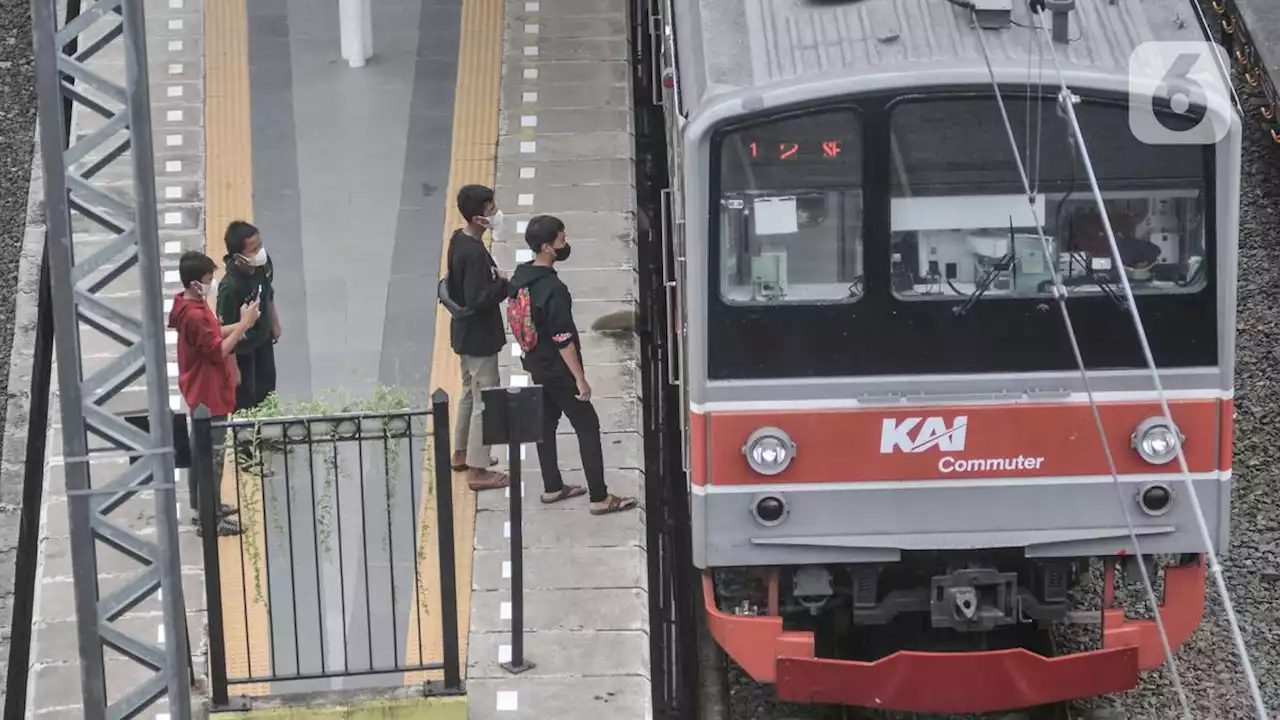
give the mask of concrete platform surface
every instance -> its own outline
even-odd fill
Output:
[[[613,494],[638,497],[641,509],[600,517],[589,515],[586,496],[553,505],[539,503],[542,486],[535,445],[523,446],[523,551],[525,658],[535,667],[515,676],[501,666],[511,659],[510,494],[515,488],[478,494],[468,679],[471,720],[518,718],[641,720],[651,717],[645,516],[643,508],[643,464],[636,338],[628,331],[636,297],[633,145],[624,4],[580,1],[507,1],[503,51],[502,132],[498,147],[497,194],[509,228],[492,244],[496,262],[508,273],[532,256],[522,237],[528,220],[536,214],[553,214],[565,222],[574,254],[556,269],[573,293],[575,318],[582,335],[584,362],[602,427],[607,482]],[[567,483],[585,484],[577,441],[567,420],[562,420],[556,435],[560,461]],[[513,343],[501,355],[503,385],[528,384]],[[623,318],[621,334],[593,330],[602,318],[612,324]]]

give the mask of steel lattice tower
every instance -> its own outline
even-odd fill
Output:
[[[39,134],[44,173],[48,253],[54,317],[71,552],[79,645],[84,717],[92,720],[133,717],[167,694],[173,719],[191,718],[185,609],[180,573],[172,427],[165,352],[161,274],[143,0],[96,0],[60,27],[56,16],[59,0],[32,0]],[[162,589],[164,644],[129,635],[115,621]],[[97,549],[105,545],[137,561],[139,571],[114,593],[103,597],[98,584]],[[107,646],[155,673],[134,688],[112,688],[109,708],[103,651]],[[149,433],[107,410],[106,403],[143,378],[148,403]],[[151,491],[155,505],[155,535],[142,535],[110,515],[140,491]],[[104,296],[106,288],[131,271],[136,274],[141,300],[141,318]],[[87,372],[81,334],[90,330],[119,344],[110,359],[95,371]],[[106,122],[80,139],[69,138],[64,126],[63,101],[69,98],[81,115],[91,113]],[[123,86],[86,66],[89,60],[111,46],[122,51],[125,73]],[[90,436],[116,456],[136,460],[121,471],[88,459]],[[125,165],[132,168],[132,198],[114,189],[98,174]],[[68,43],[83,36],[87,40],[68,53]]]

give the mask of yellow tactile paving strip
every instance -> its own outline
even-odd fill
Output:
[[[246,0],[211,0],[206,5],[206,253],[218,260],[226,253],[221,232],[232,219],[253,220],[250,102]],[[460,187],[471,182],[493,186],[497,149],[503,15],[502,0],[463,0],[449,181],[446,206],[445,240],[462,221],[451,201]],[[251,662],[254,675],[268,674],[270,653],[267,608],[257,597],[253,567],[265,592],[266,564],[248,559],[252,547],[265,548],[264,518],[256,479],[241,475],[238,494],[233,460],[229,457],[223,488],[225,501],[238,504],[249,532],[244,537],[221,539],[221,567],[228,676],[248,677]],[[435,531],[436,492],[425,491],[421,511],[430,530],[421,543],[420,569],[424,590],[416,596],[407,639],[407,665],[442,661],[438,553]],[[475,498],[462,474],[455,474],[453,486],[459,639],[464,676],[469,629],[472,561],[475,526]],[[460,393],[460,366],[449,345],[449,318],[442,308],[437,313],[432,369],[432,388],[443,388],[455,402]],[[232,694],[260,695],[269,691],[266,684],[232,686]],[[441,679],[441,672],[407,674],[406,685]],[[432,447],[424,451],[423,478],[432,478]],[[417,625],[420,614],[426,627]]]
[[[447,240],[463,222],[454,202],[459,189],[466,184],[493,185],[496,165],[504,8],[502,0],[463,0],[448,190],[445,196],[446,214],[440,273],[446,272]],[[476,500],[462,473],[453,474],[453,498],[460,657],[465,675],[470,615],[471,580],[474,543]],[[455,404],[461,393],[460,365],[449,341],[450,316],[437,306],[431,385],[445,390]],[[423,648],[428,663],[443,658],[440,645],[437,547],[434,534],[428,538],[427,551],[420,560],[426,587],[434,590],[426,596],[428,605],[422,616],[427,622]],[[417,628],[418,612],[410,616],[408,665],[418,663]],[[426,493],[422,511],[434,518],[436,493]],[[438,673],[412,673],[406,680],[414,683],[443,677]],[[433,466],[430,447],[423,468]]]
[[[224,230],[233,219],[252,221],[253,210],[250,88],[246,0],[209,0],[205,5],[206,253],[220,263],[217,275],[222,275],[221,260],[225,253]],[[266,563],[247,559],[247,555],[259,555],[266,545],[265,520],[257,479],[242,474],[238,483],[232,457],[227,457],[223,485],[224,502],[239,506],[247,533],[240,538],[220,539],[220,565],[228,677],[262,676],[270,672],[268,611],[265,603],[257,597],[266,595]],[[233,685],[231,694],[260,695],[268,693],[268,684]]]

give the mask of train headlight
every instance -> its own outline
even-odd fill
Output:
[[[743,448],[743,452],[752,469],[763,475],[775,475],[784,471],[791,463],[796,453],[796,446],[784,431],[771,427],[765,427],[757,430],[751,434]]]
[[[1164,464],[1170,462],[1177,454],[1179,446],[1184,439],[1178,430],[1167,423],[1163,417],[1152,417],[1142,422],[1133,433],[1131,440],[1133,448],[1148,462],[1154,464]]]

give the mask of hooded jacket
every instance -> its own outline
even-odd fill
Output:
[[[496,263],[482,241],[459,229],[451,236],[447,253],[448,280],[447,287],[449,295],[457,304],[470,311],[467,316],[451,318],[451,347],[457,355],[475,357],[490,357],[495,355],[507,344],[500,306],[508,291],[508,282],[498,275]]]
[[[576,349],[580,362],[585,363],[582,357],[579,334],[573,319],[571,293],[553,268],[535,265],[531,261],[518,265],[510,281],[509,297],[515,297],[521,288],[528,287],[537,343],[531,352],[526,354],[522,361],[524,367],[538,384],[575,384],[572,375],[560,354],[560,350],[571,345]]]
[[[238,322],[241,306],[252,299],[258,299],[261,315],[257,322],[245,334],[234,350],[236,354],[248,353],[271,341],[273,319],[272,310],[274,299],[273,280],[274,274],[272,260],[268,258],[267,263],[247,273],[234,264],[232,254],[225,256],[225,272],[219,283],[216,303],[218,320],[228,325]]]
[[[186,403],[193,410],[201,404],[206,405],[212,415],[229,415],[235,412],[235,381],[230,358],[223,355],[221,330],[217,317],[205,301],[188,299],[183,292],[174,297],[168,325],[177,332],[177,361],[179,372],[178,386]]]

